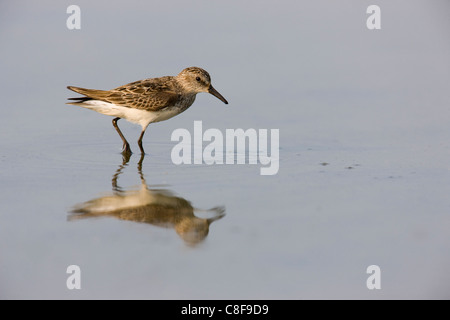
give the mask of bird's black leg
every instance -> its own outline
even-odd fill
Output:
[[[114,127],[118,133],[121,138],[123,142],[123,148],[122,152],[125,154],[130,155],[132,152],[129,144],[122,133],[117,124],[117,121],[122,118],[117,117],[112,120],[112,122]]]
[[[138,143],[141,153],[141,154],[145,154],[145,152],[142,145],[142,140],[145,132],[145,128],[141,133],[139,139],[138,138]]]

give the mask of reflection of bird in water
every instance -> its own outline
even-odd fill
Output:
[[[114,116],[113,125],[121,138],[123,142],[123,154],[131,154],[131,150],[128,142],[117,125],[117,121],[122,118],[134,123],[140,124],[142,129],[138,144],[142,154],[144,154],[144,150],[142,144],[142,140],[147,127],[150,123],[163,121],[171,118],[183,112],[193,104],[197,93],[207,92],[213,95],[228,105],[227,101],[211,84],[211,79],[209,73],[202,69],[197,67],[189,67],[180,72],[176,77],[169,76],[158,78],[153,78],[133,82],[111,90],[104,90],[88,89],[70,86],[67,88],[83,95],[82,97],[70,98],[71,102],[67,103],[90,109],[109,116]]]
[[[225,210],[222,206],[206,210],[215,214],[210,218],[200,218],[194,215],[195,210],[188,200],[175,196],[171,191],[162,189],[149,189],[142,174],[142,165],[143,155],[138,165],[138,169],[141,179],[141,186],[138,190],[134,189],[123,191],[117,184],[118,177],[127,164],[128,159],[124,159],[124,163],[118,169],[112,179],[113,188],[113,192],[104,196],[76,205],[69,216],[69,220],[84,218],[99,217],[107,216],[129,221],[148,223],[156,226],[168,228],[174,228],[179,236],[189,245],[194,245],[199,243],[205,239],[209,231],[209,225],[213,222],[223,217]]]

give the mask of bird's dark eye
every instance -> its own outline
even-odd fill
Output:
[[[196,81],[200,82],[201,81],[200,77],[196,77]]]

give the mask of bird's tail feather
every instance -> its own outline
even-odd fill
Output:
[[[68,100],[72,100],[74,102],[69,102],[69,104],[73,104],[80,103],[91,100],[93,100],[92,98],[88,97],[77,97],[75,98],[68,98]]]
[[[67,89],[71,90],[80,94],[84,95],[84,97],[69,98],[68,100],[72,100],[74,102],[68,102],[68,104],[73,104],[82,103],[91,100],[101,99],[102,95],[103,97],[107,91],[94,89],[89,89],[78,87],[71,86],[67,86]]]

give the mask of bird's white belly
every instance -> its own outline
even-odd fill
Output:
[[[146,128],[150,123],[155,122],[163,121],[171,118],[183,111],[185,111],[180,108],[170,108],[160,111],[148,111],[146,110],[120,106],[110,103],[98,100],[89,100],[77,105],[87,108],[106,115],[122,118],[127,120],[133,123],[140,124],[142,128]]]
[[[183,111],[181,108],[171,108],[162,111],[158,111],[154,112],[155,116],[154,120],[150,122],[158,122],[166,120],[171,118],[177,115]]]

